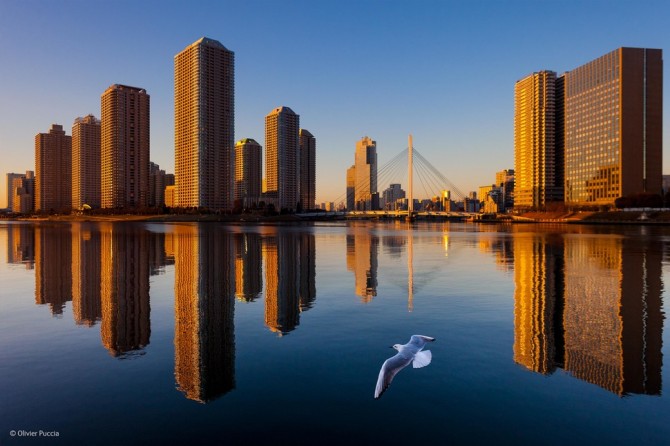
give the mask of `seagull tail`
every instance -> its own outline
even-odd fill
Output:
[[[432,354],[429,349],[424,351],[421,351],[416,354],[413,361],[413,368],[421,368],[426,366],[430,364],[432,359]]]

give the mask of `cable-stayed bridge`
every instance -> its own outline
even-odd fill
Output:
[[[357,209],[348,209],[345,214],[349,218],[380,218],[384,217],[413,219],[417,217],[429,217],[463,218],[472,217],[472,213],[444,208],[442,199],[444,192],[448,191],[448,199],[463,201],[467,196],[445,176],[434,167],[412,144],[412,135],[408,136],[408,146],[380,168],[377,169],[376,184],[380,198],[383,190],[395,183],[405,187],[405,197],[408,204],[401,209],[397,209],[397,203],[384,203],[383,209],[375,210],[369,204],[363,205],[354,198],[354,205]],[[370,179],[360,184],[356,184],[355,189],[340,196],[335,202],[340,202],[347,197],[348,203],[351,198],[346,196],[353,193],[355,197],[361,197],[360,189],[369,194],[370,188]],[[418,195],[428,200],[438,196],[441,200],[432,207],[415,209],[414,198]]]

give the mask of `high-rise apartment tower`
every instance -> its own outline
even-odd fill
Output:
[[[316,173],[316,141],[314,136],[306,129],[299,129],[300,156],[300,202],[303,209],[314,209],[315,205]]]
[[[51,210],[60,211],[70,210],[72,206],[72,137],[65,134],[62,125],[53,124],[49,133],[40,133],[35,136],[35,209],[45,211]]]
[[[150,98],[144,89],[116,84],[109,87],[101,96],[101,207],[106,208],[146,207],[148,203],[150,150]]]
[[[101,204],[101,122],[92,115],[76,118],[72,128],[72,207],[78,209],[87,204],[94,208],[99,208]]]
[[[288,107],[284,106],[275,109],[265,117],[266,157],[265,167],[266,171],[266,192],[268,197],[276,200],[277,209],[296,210],[300,199],[300,187],[299,116]]]
[[[231,209],[233,204],[234,187],[234,53],[215,40],[204,37],[187,47],[174,57],[175,86],[175,184],[176,188],[175,205],[179,207],[204,207],[212,209]]]
[[[556,81],[556,73],[552,71],[539,71],[517,81],[515,88],[514,143],[515,151],[515,190],[514,203],[515,207],[540,209],[545,207],[548,202],[562,200],[562,178],[556,178],[556,166],[557,152],[555,132],[556,112],[556,95],[555,91]]]
[[[235,146],[235,200],[243,200],[243,205],[246,206],[259,202],[261,195],[262,163],[262,147],[254,140],[250,138],[246,138],[237,142]]]

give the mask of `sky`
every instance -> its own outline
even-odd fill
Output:
[[[217,40],[235,53],[235,139],[252,138],[264,145],[264,117],[274,108],[287,105],[300,115],[300,125],[316,137],[317,202],[345,200],[346,169],[354,163],[355,143],[366,135],[376,140],[379,169],[407,147],[408,134],[413,134],[413,146],[458,189],[466,193],[493,182],[497,171],[514,167],[513,124],[515,82],[533,72],[546,69],[562,74],[622,46],[670,49],[670,1],[534,0],[441,0],[311,0],[160,1],[144,0],[0,0],[0,208],[6,206],[6,173],[34,170],[34,137],[57,123],[70,134],[74,119],[91,113],[100,118],[100,95],[114,83],[144,88],[151,97],[151,159],[168,172],[174,172],[174,55],[203,36]],[[670,173],[667,136],[664,142],[664,173]],[[665,71],[664,105],[670,89]],[[667,131],[670,113],[664,113],[663,128]]]

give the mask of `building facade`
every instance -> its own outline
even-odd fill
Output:
[[[266,158],[265,162],[266,176],[266,194],[270,200],[275,200],[277,209],[297,210],[300,199],[300,187],[299,116],[288,107],[284,106],[275,109],[266,116],[265,123]]]
[[[262,146],[252,138],[246,138],[239,141],[235,145],[235,200],[242,200],[242,205],[247,206],[260,201],[261,193],[262,165]]]
[[[80,117],[75,120],[72,129],[72,208],[81,209],[85,203],[96,209],[101,206],[101,121],[91,114],[84,117]]]
[[[397,201],[400,199],[406,198],[406,192],[401,188],[401,184],[390,184],[389,188],[385,189],[382,194],[382,206],[384,210],[396,210],[398,205]]]
[[[174,64],[175,82],[175,204],[179,207],[201,207],[213,209],[232,209],[234,188],[234,53],[215,40],[203,37],[175,56]]]
[[[377,184],[377,162],[376,141],[366,136],[356,143],[355,162],[355,173],[356,177],[354,198],[355,202],[355,206],[357,210],[376,210],[374,203],[375,196],[378,197]]]
[[[557,154],[556,135],[556,73],[552,71],[539,71],[517,81],[515,88],[514,143],[515,151],[515,187],[514,206],[518,208],[527,208],[540,209],[545,207],[548,202],[562,200],[562,179],[556,177]]]
[[[53,124],[49,133],[40,133],[35,136],[35,209],[43,211],[69,211],[72,207],[72,137],[65,134],[62,125]]]
[[[662,188],[662,82],[663,72],[662,49],[620,48],[565,74],[564,100],[565,122],[565,202],[574,205],[613,205],[616,198],[643,193],[661,194]]]
[[[12,191],[13,185],[14,180],[23,176],[23,174],[17,173],[7,173],[6,175],[7,197],[7,201],[6,206],[9,211],[13,211],[13,198],[14,192]]]
[[[101,208],[134,208],[148,206],[149,190],[150,146],[150,98],[144,89],[117,84],[109,87],[101,96]]]
[[[23,214],[32,212],[34,209],[34,200],[35,180],[33,171],[26,171],[25,175],[14,176],[10,188],[11,196],[9,204],[11,205],[10,209],[14,212]]]
[[[299,129],[300,160],[300,202],[303,209],[315,209],[316,187],[316,141],[314,136],[306,129]]]
[[[355,196],[356,174],[356,169],[354,164],[347,170],[346,187],[346,209],[349,211],[355,211]]]

